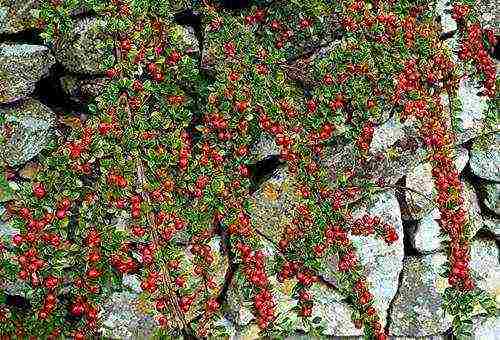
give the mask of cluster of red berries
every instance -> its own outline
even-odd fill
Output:
[[[383,235],[387,244],[391,244],[398,239],[398,235],[394,227],[391,226],[387,223],[382,223],[381,219],[377,216],[371,216],[366,214],[361,217],[355,220],[351,227],[351,234],[356,235],[360,235],[367,236],[376,233],[379,235]]]
[[[455,167],[452,159],[444,153],[435,153],[432,158],[434,165],[432,172],[434,183],[439,192],[436,199],[441,216],[440,223],[441,228],[450,236],[450,260],[452,267],[449,276],[449,282],[451,285],[464,290],[470,290],[474,288],[474,284],[469,274],[468,249],[469,251],[468,243],[463,237],[464,227],[467,223],[467,217],[463,205],[464,201],[462,197],[462,186],[459,179],[459,174]]]
[[[67,143],[67,147],[69,154],[70,159],[75,159],[80,158],[82,153],[88,150],[93,138],[94,133],[93,129],[89,127],[84,127],[82,136],[80,140],[76,140]]]
[[[373,137],[374,129],[373,124],[370,122],[366,122],[363,127],[362,131],[356,142],[356,144],[361,151],[363,152],[367,152],[370,146]]]
[[[268,327],[270,323],[275,317],[273,297],[271,293],[268,289],[269,283],[268,277],[265,268],[265,254],[261,251],[252,251],[251,247],[243,243],[239,242],[236,246],[241,254],[244,267],[243,271],[247,279],[258,288],[258,292],[254,297],[254,306],[257,312],[258,318],[257,322],[260,328],[264,329]]]
[[[137,219],[139,219],[141,215],[141,206],[142,198],[138,195],[134,195],[130,198],[131,208],[131,214],[132,218]]]
[[[484,35],[488,39],[491,46],[495,46],[496,40],[492,33],[486,34],[483,35],[484,31],[479,24],[473,24],[466,27],[467,32],[466,37],[461,40],[461,46],[457,56],[462,60],[473,60],[478,73],[482,74],[485,78],[482,85],[485,87],[484,94],[490,98],[494,98],[496,94],[495,88],[496,72],[495,64],[492,58],[489,56],[487,51],[484,46]]]

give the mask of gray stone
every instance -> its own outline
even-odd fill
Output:
[[[187,47],[186,48],[186,52],[191,53],[199,53],[200,51],[199,47],[199,43],[196,36],[194,28],[189,26],[185,26],[175,25],[175,29],[177,34],[181,37],[182,44]]]
[[[402,336],[417,337],[433,335],[445,332],[451,325],[451,319],[445,315],[441,305],[443,301],[441,297],[445,289],[448,285],[447,279],[440,276],[440,266],[446,262],[446,256],[441,253],[437,253],[424,256],[416,257],[405,257],[403,267],[401,285],[393,302],[390,317],[391,321],[389,330],[389,334],[395,336]]]
[[[28,96],[35,90],[36,83],[43,77],[47,75],[51,66],[55,64],[55,59],[50,52],[48,48],[44,46],[23,44],[0,44],[0,103],[9,103]]]
[[[436,15],[441,16],[441,20],[442,32],[446,33],[447,32],[454,31],[457,29],[457,25],[455,21],[451,16],[451,10],[452,6],[450,4],[449,0],[438,0],[436,4],[436,9],[435,7]]]
[[[86,74],[95,75],[104,73],[106,70],[105,61],[110,65],[113,63],[114,57],[110,48],[100,46],[106,38],[106,21],[98,18],[87,18],[89,17],[76,20],[68,37],[61,40],[56,41],[54,45],[54,53],[57,59],[68,71],[81,74]]]
[[[11,34],[20,32],[31,28],[33,20],[34,11],[38,9],[40,2],[39,0],[0,0],[0,34]]]
[[[500,220],[495,218],[495,219],[490,218],[486,216],[483,216],[481,228],[482,229],[486,230],[493,234],[496,239],[500,241]]]
[[[346,303],[342,302],[342,296],[336,292],[322,285],[317,284],[312,286],[311,293],[314,297],[314,302],[311,319],[312,318],[320,317],[325,328],[324,333],[326,335],[341,336],[359,336],[363,334],[363,330],[355,327],[351,319],[352,310]]]
[[[250,215],[255,226],[276,241],[280,239],[285,226],[291,222],[295,208],[294,204],[297,200],[294,177],[289,176],[285,168],[279,168],[273,173],[272,177],[268,180],[254,193],[250,199],[250,207],[251,205]]]
[[[471,243],[470,262],[470,266],[473,277],[477,278],[476,284],[480,288],[486,291],[491,296],[493,296],[496,301],[496,305],[497,309],[500,309],[500,274],[499,251],[494,240],[486,239],[478,239]]]
[[[94,98],[101,94],[104,90],[110,79],[104,78],[78,79],[78,77],[67,75],[60,78],[61,88],[70,99],[78,103],[88,103]]]
[[[412,190],[420,192],[422,194],[417,194],[414,192],[409,190],[405,191],[405,198],[408,215],[403,218],[412,219],[419,219],[426,215],[435,205],[433,200],[436,190],[432,174],[432,165],[427,162],[417,166],[408,173],[406,177],[406,186]],[[465,167],[469,158],[468,151],[464,148],[459,148],[457,151],[457,156],[455,160],[455,166],[460,173]]]
[[[138,295],[126,292],[115,292],[109,299],[102,308],[99,319],[103,320],[103,327],[100,329],[104,336],[113,338],[128,339],[148,338],[158,325],[155,319],[151,316],[146,314],[138,308],[140,304]]]
[[[473,329],[472,331],[474,340],[500,340],[500,317],[490,318],[479,317],[474,319],[473,320]]]
[[[4,157],[5,162],[11,166],[15,166],[24,163],[39,154],[47,145],[51,138],[52,134],[50,130],[55,123],[55,115],[50,109],[38,101],[30,98],[18,103],[14,106],[9,108],[0,109],[0,114],[5,114],[6,119],[5,123],[11,127],[11,136],[7,140],[5,144],[0,144],[0,152]]]
[[[484,199],[483,201],[486,207],[493,212],[498,215],[500,215],[500,183],[494,183],[488,182],[490,183],[483,183],[482,186],[483,191],[485,195]]]
[[[412,129],[413,121],[408,121],[402,124],[397,118],[393,116],[383,124],[378,126],[374,130],[374,132],[372,140],[369,151],[372,153],[381,152],[394,145],[399,140],[405,137],[406,133],[408,129]]]
[[[140,288],[141,283],[140,279],[134,274],[127,274],[122,276],[122,284],[127,287],[129,288],[136,293],[141,293],[142,291],[141,286]]]
[[[440,227],[438,221],[430,214],[423,217],[421,221],[418,222],[416,232],[414,236],[413,246],[415,250],[421,253],[427,253],[432,252],[438,250],[441,246],[440,231]]]
[[[250,152],[255,162],[262,160],[270,156],[276,155],[280,155],[280,148],[275,142],[274,138],[265,132],[260,135],[259,139],[251,148]]]
[[[462,144],[478,136],[486,134],[491,131],[491,129],[486,122],[486,113],[488,106],[487,101],[487,97],[479,96],[480,88],[468,78],[464,78],[459,84],[458,95],[462,104],[462,109],[458,115],[459,123],[459,127],[462,131],[457,134],[458,143]],[[498,129],[499,124],[496,124],[496,129]]]
[[[474,144],[472,148],[471,153],[470,163],[473,173],[482,178],[492,181],[500,182],[500,133],[496,133],[494,140],[491,144],[485,147]]]

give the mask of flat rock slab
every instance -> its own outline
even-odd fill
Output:
[[[38,45],[20,44],[0,44],[0,103],[9,103],[28,96],[35,90],[36,83],[43,77],[48,75],[50,67],[55,64],[55,59],[47,47]]]
[[[10,132],[5,144],[0,144],[0,153],[7,164],[11,166],[16,166],[24,163],[36,156],[46,147],[52,136],[50,130],[55,124],[55,114],[46,106],[34,99],[30,98],[20,102],[13,106],[8,108],[0,108],[0,115],[5,114],[5,123],[3,127],[5,129],[7,125]]]
[[[441,307],[442,301],[441,295],[447,286],[447,279],[439,275],[440,267],[446,260],[445,254],[438,253],[419,257],[406,257],[404,260],[401,285],[395,298],[390,316],[391,320],[389,331],[390,335],[399,336],[424,336],[433,335],[445,332],[451,325],[451,319],[444,317],[443,311]]]

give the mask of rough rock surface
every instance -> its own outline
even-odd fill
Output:
[[[0,44],[0,103],[9,103],[25,97],[31,94],[35,89],[36,83],[43,77],[47,75],[51,66],[55,64],[55,59],[52,55],[47,47],[38,45],[20,44]]]
[[[494,240],[486,239],[478,239],[471,244],[470,267],[473,272],[478,278],[477,285],[479,288],[483,289],[496,299],[496,305],[497,309],[500,309],[500,267],[499,250]]]
[[[492,181],[500,182],[500,133],[496,133],[494,143],[490,145],[486,148],[478,145],[473,145],[471,152],[470,162],[471,168],[474,174],[482,178]]]
[[[60,83],[62,89],[69,98],[73,101],[79,103],[87,103],[93,98],[99,94],[104,90],[106,86],[110,79],[102,78],[79,79],[79,77],[67,75],[60,78]]]
[[[482,188],[485,195],[483,202],[484,202],[485,206],[497,215],[500,215],[500,183],[494,183],[490,182],[492,183],[483,183]]]
[[[395,228],[398,236],[398,240],[389,246],[382,240],[372,237],[352,236],[352,241],[358,251],[360,262],[366,269],[366,273],[367,281],[371,284],[370,291],[373,293],[375,301],[374,305],[379,312],[382,320],[382,325],[385,324],[388,308],[398,289],[398,278],[402,269],[404,253],[403,246],[403,225],[399,209],[399,205],[394,193],[390,191],[386,191],[375,195],[373,201],[365,207],[353,212],[353,218],[360,217],[366,213],[372,216],[377,216],[381,218],[382,223],[387,223]]]
[[[11,131],[10,136],[4,145],[0,144],[0,154],[4,155],[4,159],[8,165],[13,166],[19,165],[29,160],[37,155],[47,144],[50,140],[51,136],[50,128],[55,124],[55,115],[49,108],[35,99],[30,98],[19,103],[12,107],[4,108],[0,108],[0,114],[5,114],[6,119],[5,123],[10,127]]]
[[[30,28],[33,14],[33,11],[39,8],[40,0],[26,0],[22,1],[18,0],[2,0],[0,3],[0,34],[10,34],[17,33]]]
[[[111,49],[99,46],[105,36],[105,30],[106,22],[101,19],[89,17],[76,20],[73,27],[69,38],[58,42],[54,47],[54,53],[57,59],[64,67],[68,71],[81,74],[90,74],[94,75],[103,73],[107,69],[103,66],[106,61],[111,65],[114,59]]]
[[[389,329],[390,335],[399,336],[409,336],[416,337],[433,335],[442,333],[448,329],[451,325],[451,320],[443,316],[443,311],[441,307],[442,300],[441,295],[446,287],[448,286],[447,279],[440,276],[440,267],[446,260],[445,254],[440,253],[418,257],[408,257],[404,258],[401,285],[393,302],[390,317],[391,320]]]
[[[488,133],[489,130],[485,121],[485,113],[487,109],[487,99],[478,95],[480,88],[473,81],[468,78],[464,78],[459,84],[458,95],[462,103],[462,109],[458,115],[459,121],[459,128],[463,130],[457,134],[458,143],[465,143],[471,139],[486,133]]]
[[[294,203],[296,199],[295,187],[293,178],[288,175],[286,168],[279,168],[273,174],[271,178],[267,181],[255,192],[250,201],[251,207],[251,216],[256,226],[262,230],[266,235],[270,236],[273,240],[278,241],[285,226],[290,223],[293,217],[292,214],[295,209]]]
[[[102,306],[101,315],[103,322],[103,326],[101,330],[104,336],[113,338],[130,339],[148,338],[151,334],[152,330],[157,327],[157,323],[154,318],[146,314],[138,294],[127,292],[118,292],[113,294],[109,300]]]

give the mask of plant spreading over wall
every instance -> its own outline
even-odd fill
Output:
[[[84,3],[105,21],[101,46],[112,52],[102,63],[110,82],[89,107],[89,118],[77,121],[41,158],[42,167],[32,183],[25,183],[17,199],[6,205],[21,233],[11,239],[15,258],[2,258],[1,276],[26,281],[32,288],[33,316],[2,311],[0,334],[55,338],[63,335],[81,339],[95,335],[100,326],[100,306],[112,292],[121,290],[123,274],[136,273],[142,277],[141,287],[154,307],[161,334],[199,337],[224,335],[224,330],[214,324],[225,310],[226,280],[237,282],[252,308],[262,335],[286,335],[277,320],[276,299],[272,292],[273,282],[293,281],[292,296],[299,300],[294,310],[312,334],[322,331],[309,320],[315,298],[309,289],[320,280],[341,293],[352,308],[352,320],[370,338],[387,338],[363,269],[350,235],[371,236],[385,240],[388,247],[399,238],[393,227],[372,216],[353,219],[351,214],[354,203],[390,186],[363,173],[363,167],[372,160],[369,151],[374,129],[389,112],[401,121],[414,120],[430,161],[437,193],[436,198],[448,260],[443,272],[450,285],[444,293],[444,308],[452,317],[455,334],[468,334],[473,306],[479,301],[488,313],[495,315],[495,302],[476,286],[469,270],[469,223],[454,157],[458,82],[466,74],[474,78],[491,101],[490,119],[495,120],[494,101],[498,93],[494,64],[487,52],[496,41],[491,31],[481,29],[472,0],[453,1],[452,14],[458,25],[458,61],[442,41],[432,1],[304,1],[281,7],[279,3],[233,12],[209,1],[195,4],[205,26],[203,65],[182,40],[174,20],[173,2],[144,0],[88,0]],[[255,189],[251,148],[264,133],[272,137],[280,149],[279,159],[298,183],[293,222],[275,239],[251,222],[249,196]],[[36,22],[47,44],[62,44],[71,28],[70,13],[82,3],[75,0],[50,0],[43,5]],[[324,162],[327,151],[337,144],[354,144],[356,167],[336,174],[333,179]],[[289,74],[301,73],[287,62],[325,46],[325,58],[310,58],[308,80],[300,85],[288,80]],[[231,260],[225,279],[212,275],[222,260],[215,258],[211,240],[217,235],[221,237]],[[335,286],[320,275],[331,256],[337,257]],[[273,261],[263,243],[274,245]],[[117,221],[129,218],[131,222],[121,226]]]

